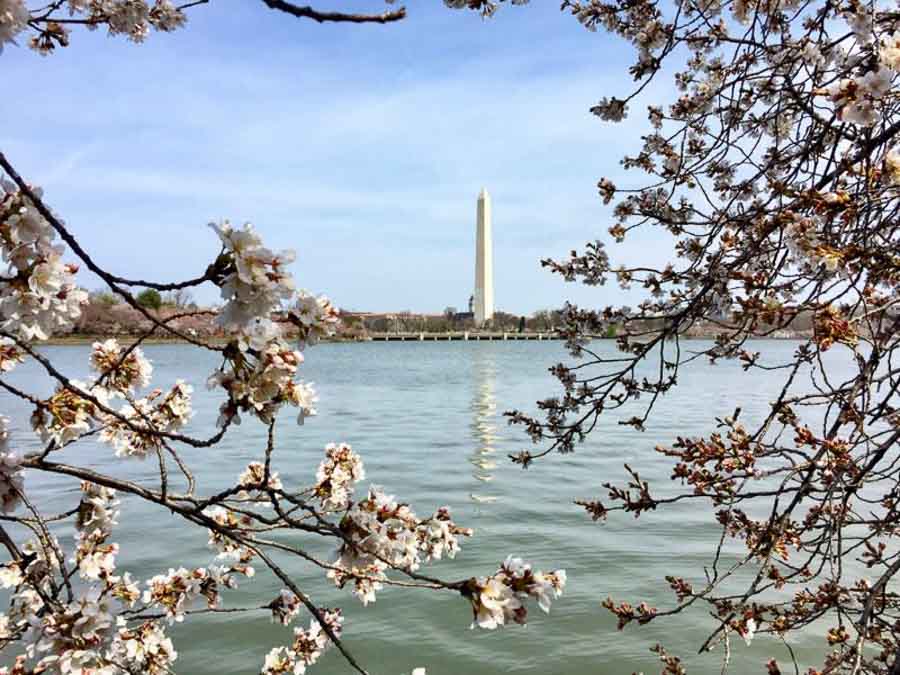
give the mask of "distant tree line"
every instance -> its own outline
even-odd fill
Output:
[[[454,307],[447,307],[441,315],[416,314],[411,312],[402,312],[393,314],[362,315],[344,312],[342,316],[345,330],[343,334],[362,336],[373,333],[412,333],[417,332],[438,333],[479,330],[470,314],[462,314]],[[493,317],[480,330],[510,332],[550,332],[562,325],[562,310],[542,309],[529,316],[523,316],[501,311],[496,311]]]
[[[136,301],[140,306],[151,309],[159,309],[163,307],[186,308],[194,309],[198,306],[189,290],[183,289],[161,293],[155,289],[149,288],[137,294]],[[121,297],[105,289],[100,289],[88,293],[89,304],[105,307],[111,307],[122,303]]]

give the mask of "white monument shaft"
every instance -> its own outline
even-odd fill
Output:
[[[493,317],[494,309],[493,266],[492,243],[491,208],[490,196],[483,187],[478,197],[477,212],[476,247],[476,263],[474,305],[474,317],[476,324],[480,325]]]

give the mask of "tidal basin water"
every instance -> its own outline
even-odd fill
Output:
[[[512,465],[506,456],[531,445],[520,429],[508,426],[501,413],[512,408],[535,409],[534,400],[556,394],[559,387],[546,368],[568,357],[558,341],[322,344],[307,351],[303,377],[316,383],[320,396],[319,415],[298,427],[288,410],[281,417],[274,465],[286,487],[310,485],[326,442],[346,441],[363,456],[368,483],[379,484],[424,516],[443,504],[451,507],[457,522],[476,529],[455,560],[426,567],[427,573],[450,580],[491,573],[510,552],[543,569],[566,568],[569,584],[547,617],[534,605],[527,627],[512,626],[496,631],[469,630],[471,611],[466,600],[448,592],[386,588],[367,609],[346,591],[335,589],[321,570],[294,560],[287,569],[318,605],[345,609],[345,644],[374,675],[400,675],[425,665],[430,675],[521,673],[570,675],[659,672],[661,666],[648,649],[658,642],[685,659],[690,673],[718,673],[722,650],[699,657],[695,653],[713,625],[703,609],[620,632],[601,602],[607,597],[668,607],[674,602],[663,577],[681,574],[699,586],[719,536],[709,509],[693,504],[681,504],[640,517],[615,514],[606,525],[594,524],[573,499],[605,497],[602,482],[622,480],[626,461],[666,494],[672,463],[652,449],[681,435],[709,434],[716,416],[729,415],[739,403],[748,421],[761,417],[782,382],[779,374],[743,376],[738,363],[695,363],[682,373],[679,387],[662,401],[644,434],[619,425],[611,416],[575,454],[551,456],[527,471]],[[170,630],[179,654],[175,671],[190,675],[258,672],[269,648],[290,643],[291,632],[260,612],[250,615],[221,615],[192,618]],[[206,565],[213,560],[204,531],[187,526],[176,516],[126,497],[114,539],[120,544],[119,569],[143,580],[170,567]],[[217,417],[218,397],[204,389],[205,380],[216,364],[212,354],[186,346],[162,345],[144,349],[154,366],[154,385],[164,387],[181,378],[195,386],[195,415],[187,431],[198,436],[210,435]],[[265,444],[265,426],[250,418],[212,449],[182,451],[199,479],[199,490],[214,491],[233,481],[249,461],[260,458]],[[107,446],[83,443],[56,455],[57,460],[92,466],[133,480],[152,481],[156,462],[117,460]],[[71,508],[77,499],[77,481],[28,474],[25,488],[49,511]],[[748,648],[740,639],[732,645],[733,673],[762,672],[763,658],[778,657],[786,666],[787,650],[778,640],[762,635]],[[280,588],[258,564],[259,576],[224,595],[226,607],[266,604]],[[27,426],[28,408],[5,393],[0,395],[0,410],[11,419],[14,446],[26,452],[39,446]],[[69,376],[86,377],[89,346],[61,346],[42,349]],[[25,363],[6,378],[12,383],[43,396],[53,385],[35,362]],[[803,664],[812,665],[822,643],[820,634],[808,633],[791,641]],[[334,649],[308,672],[324,675],[352,672]],[[780,359],[788,358],[798,343],[761,340],[752,349]],[[297,534],[291,541],[327,558],[332,546]],[[57,530],[63,544],[72,542],[69,527]],[[613,352],[612,342],[601,342],[596,349]],[[846,356],[834,350],[827,355],[837,363]]]

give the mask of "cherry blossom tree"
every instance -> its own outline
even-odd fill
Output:
[[[644,294],[637,308],[566,306],[563,333],[575,362],[552,368],[562,387],[558,396],[539,402],[540,414],[510,413],[539,446],[513,457],[525,467],[554,451],[571,452],[590,433],[616,421],[642,432],[651,422],[656,403],[677,385],[683,369],[693,361],[738,360],[748,378],[735,391],[754,387],[753,373],[784,378],[779,391],[761,420],[741,415],[739,393],[732,413],[710,418],[711,434],[657,446],[657,461],[671,461],[673,485],[663,491],[629,467],[625,483],[605,482],[606,494],[580,503],[599,522],[620,512],[641,517],[679,502],[695,504],[722,533],[706,569],[660,581],[673,592],[669,607],[606,600],[621,629],[632,622],[647,624],[702,606],[711,616],[709,634],[696,639],[701,653],[725,643],[726,664],[730,637],[766,634],[785,642],[814,623],[822,629],[822,660],[810,673],[900,673],[900,597],[897,589],[900,410],[900,295],[900,191],[900,112],[897,83],[900,66],[900,14],[894,4],[845,0],[563,0],[563,8],[589,30],[605,30],[631,43],[637,55],[628,71],[635,83],[631,92],[601,99],[591,111],[606,122],[621,122],[650,91],[649,83],[674,74],[675,95],[646,105],[647,128],[640,151],[620,161],[639,187],[619,186],[606,177],[597,183],[601,199],[615,204],[611,238],[624,241],[636,230],[655,230],[661,246],[673,245],[666,265],[617,265],[601,240],[566,258],[543,263],[566,280],[599,287],[609,280]],[[810,334],[787,359],[778,360],[754,339],[809,324]],[[656,646],[664,673],[685,673],[682,659]],[[685,343],[684,334],[700,326],[716,334],[712,344]],[[614,356],[589,339],[611,330],[618,334]],[[759,672],[799,672],[799,665],[767,661]],[[721,552],[734,542],[743,550],[734,563]],[[841,352],[841,359],[824,359],[828,350]]]
[[[339,318],[329,299],[297,289],[288,268],[294,252],[269,250],[251,224],[211,223],[211,261],[195,278],[171,282],[127,278],[109,270],[79,244],[77,224],[68,225],[50,209],[51,200],[21,176],[7,156],[0,151],[0,251],[7,269],[0,279],[0,390],[25,402],[33,414],[20,425],[33,429],[39,450],[23,452],[5,417],[0,419],[0,543],[10,558],[0,565],[0,587],[8,590],[9,606],[0,616],[0,644],[5,674],[56,673],[167,673],[177,670],[177,649],[166,633],[170,624],[217,612],[266,613],[285,628],[285,644],[259,656],[262,674],[303,673],[334,647],[357,673],[367,672],[342,642],[343,621],[340,609],[320,607],[292,578],[292,564],[319,568],[323,583],[345,588],[365,605],[391,585],[456,593],[472,607],[473,627],[491,630],[510,623],[525,624],[531,602],[547,612],[566,584],[566,571],[540,572],[512,555],[485,576],[447,581],[425,573],[424,566],[455,555],[472,531],[455,523],[445,506],[422,518],[409,505],[374,485],[357,494],[365,473],[360,455],[343,442],[328,445],[318,466],[309,466],[307,487],[289,488],[279,479],[276,417],[291,407],[300,425],[316,414],[317,393],[301,376],[306,348],[333,334]],[[0,0],[0,46],[24,42],[46,55],[68,45],[74,28],[102,29],[140,43],[152,30],[172,31],[186,23],[188,10],[208,0],[177,6],[167,0],[59,0],[31,9],[21,0]],[[110,339],[94,343],[90,355],[91,377],[83,381],[70,378],[40,348],[41,341],[72,329],[88,296],[76,283],[80,266],[102,279],[109,292],[149,320],[151,327],[129,345]],[[209,542],[211,563],[203,567],[180,566],[175,552],[169,569],[141,580],[117,565],[116,531],[140,525],[120,520],[120,496],[143,500]],[[204,384],[222,397],[217,425],[204,436],[187,435],[194,382],[165,382],[150,390],[154,369],[141,346],[154,335],[180,339],[190,348],[214,352],[220,364]],[[198,490],[198,468],[186,459],[185,450],[209,452],[241,423],[263,425],[268,439],[229,488],[208,495]],[[182,294],[205,283],[219,287],[223,303],[215,319],[227,337],[223,344],[178,330],[176,319],[213,311],[189,308],[163,319],[137,301],[140,290]],[[262,5],[295,17],[323,22],[388,23],[405,17],[403,8],[379,14],[324,12],[278,0],[262,0]],[[258,568],[279,581],[283,589],[267,603],[246,607],[225,606],[227,591],[253,578]],[[49,512],[46,495],[29,491],[30,477],[41,473],[65,477],[81,487],[69,510]],[[35,361],[57,387],[47,399],[15,386],[2,376],[27,359]],[[94,441],[108,447],[108,461],[101,467],[83,465],[74,446]],[[124,479],[122,462],[150,460],[157,468],[151,481]],[[334,542],[334,557],[323,559],[309,552],[322,538]],[[53,534],[70,527],[74,541],[68,548]]]

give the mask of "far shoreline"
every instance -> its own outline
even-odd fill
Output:
[[[503,338],[485,339],[471,337],[465,340],[456,338],[450,339],[445,337],[420,339],[408,336],[402,339],[393,336],[389,339],[382,336],[361,338],[329,338],[320,340],[320,344],[335,344],[411,342],[507,342]],[[111,339],[115,339],[127,345],[137,342],[138,338],[132,335],[72,335],[70,336],[58,336],[39,342],[36,346],[83,346]],[[194,343],[179,337],[149,337],[142,340],[143,345],[189,345]],[[802,341],[808,337],[800,335],[789,335],[787,336],[756,336],[746,338],[751,341],[769,340],[788,341]],[[544,333],[542,339],[509,339],[508,342],[525,342],[564,341],[561,337]],[[212,344],[222,345],[227,344],[228,338],[214,336],[203,338],[203,341]],[[714,340],[713,336],[684,335],[679,337],[684,340]],[[591,340],[608,341],[615,341],[616,337],[596,336]]]

